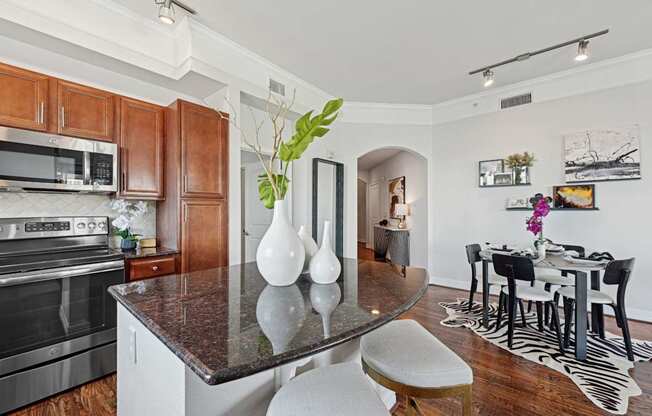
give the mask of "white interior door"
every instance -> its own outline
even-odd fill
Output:
[[[264,234],[271,223],[273,215],[273,210],[265,208],[259,199],[257,178],[261,174],[265,172],[258,162],[251,163],[243,164],[243,194],[244,198],[243,205],[243,215],[244,219],[243,238],[244,241],[243,262],[250,262],[255,261],[256,255],[256,251]]]
[[[369,203],[367,204],[368,212],[368,230],[367,247],[371,249],[371,245],[374,240],[373,235],[374,230],[374,225],[381,221],[383,216],[382,209],[381,198],[382,192],[381,183],[376,182],[368,185],[368,199]]]

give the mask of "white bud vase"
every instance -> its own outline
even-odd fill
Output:
[[[309,268],[310,262],[313,256],[317,253],[319,248],[314,240],[311,236],[306,230],[306,226],[302,225],[299,230],[298,235],[304,246],[305,252],[305,257],[303,269],[302,274],[309,273]]]
[[[310,262],[310,276],[313,282],[320,284],[329,284],[335,282],[339,277],[341,270],[341,265],[338,259],[335,255],[331,247],[331,225],[330,221],[325,221],[324,225],[322,243],[320,248],[317,253]]]
[[[274,206],[274,216],[270,226],[261,240],[256,253],[256,260],[258,269],[264,279],[272,286],[289,286],[296,282],[303,268],[305,256],[305,250],[302,242],[288,220],[286,200],[276,200]]]

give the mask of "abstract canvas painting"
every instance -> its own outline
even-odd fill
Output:
[[[388,182],[390,218],[397,219],[401,218],[395,214],[395,208],[396,204],[405,204],[405,175],[397,178],[392,179]]]
[[[640,160],[640,133],[638,125],[623,128],[587,130],[564,135],[565,157],[565,176],[566,182],[582,182],[633,179],[641,179]]]
[[[553,187],[553,194],[554,208],[565,209],[591,209],[595,208],[595,190],[594,185],[568,185],[564,186],[557,186]]]

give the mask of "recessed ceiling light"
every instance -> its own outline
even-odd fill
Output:
[[[587,40],[581,40],[578,44],[578,52],[575,58],[575,60],[579,62],[584,61],[589,58],[588,51],[588,47],[589,41]]]
[[[483,84],[485,88],[486,87],[493,85],[495,79],[493,71],[491,69],[487,69],[483,72],[484,82]]]

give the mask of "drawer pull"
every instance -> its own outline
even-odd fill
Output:
[[[157,271],[159,270],[159,266],[158,265],[154,265],[153,267],[152,265],[152,269],[153,271]]]

